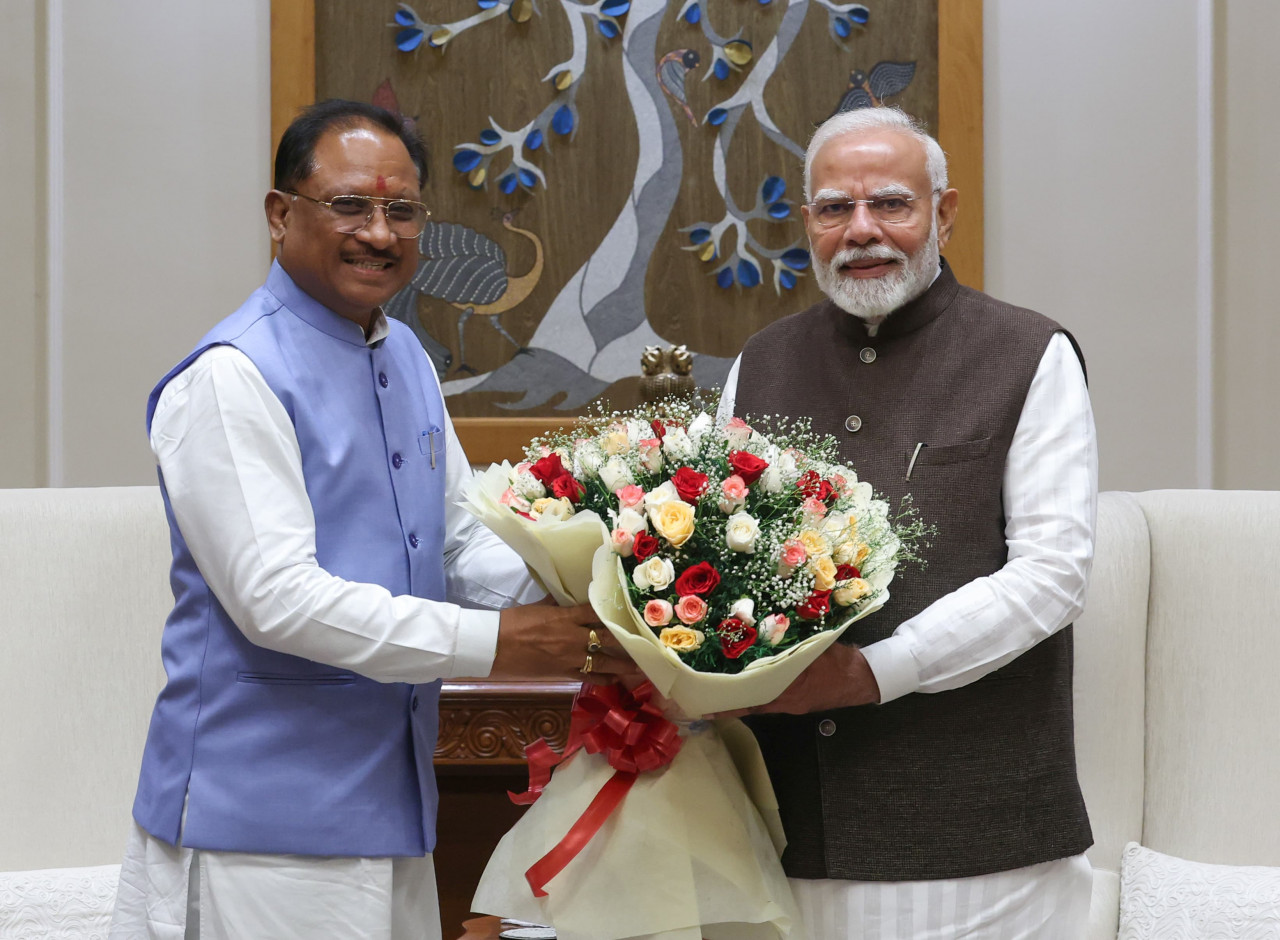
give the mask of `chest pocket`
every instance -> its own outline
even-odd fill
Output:
[[[906,479],[911,480],[932,467],[952,466],[978,460],[987,456],[991,449],[991,437],[985,437],[977,440],[948,444],[937,444],[921,443],[905,456]]]

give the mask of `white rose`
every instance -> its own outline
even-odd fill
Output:
[[[696,453],[697,447],[685,429],[676,427],[668,429],[663,439],[662,447],[665,454],[671,459],[678,462],[684,462],[690,460]]]
[[[604,457],[599,448],[594,442],[585,441],[576,445],[574,456],[575,476],[590,478],[596,476],[604,461]]]
[[[668,480],[645,494],[644,503],[646,510],[652,514],[662,504],[673,499],[678,499],[679,495],[672,481]]]
[[[756,542],[760,533],[759,522],[747,512],[738,512],[729,517],[726,523],[725,533],[728,546],[731,550],[746,553],[754,553]]]
[[[512,484],[512,489],[523,498],[532,501],[543,497],[547,494],[544,485],[530,472],[524,470],[515,474]]]
[[[539,523],[562,521],[572,516],[575,512],[572,502],[565,497],[557,498],[545,497],[534,502],[531,509]]]
[[[776,464],[783,474],[792,474],[796,473],[797,469],[794,450],[789,448],[779,454]]]
[[[759,485],[765,492],[773,494],[781,492],[783,487],[783,483],[782,474],[779,468],[774,464],[770,464],[765,470],[759,479]]]
[[[629,419],[626,423],[625,428],[630,444],[633,446],[641,440],[653,436],[653,432],[650,425],[636,419]]]
[[[610,492],[615,492],[621,487],[632,484],[634,480],[631,470],[622,458],[613,456],[599,468],[599,474],[601,481]]]
[[[704,434],[713,427],[713,420],[711,416],[704,411],[688,426],[688,435],[695,443],[700,442]]]
[[[657,556],[652,556],[634,569],[632,576],[633,582],[642,591],[662,591],[672,583],[675,577],[673,563],[668,559]]]
[[[756,622],[754,616],[754,600],[747,598],[742,598],[734,602],[730,607],[728,616],[739,619],[745,626],[754,626]]]
[[[775,613],[765,617],[761,624],[760,633],[770,646],[777,646],[784,635],[789,626],[789,619],[784,615]]]
[[[646,516],[629,507],[620,511],[617,518],[616,528],[630,533],[634,535],[642,531],[648,531],[648,521]]]

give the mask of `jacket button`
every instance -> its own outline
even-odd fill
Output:
[[[419,704],[418,698],[415,694],[411,700],[411,711],[416,712]]]
[[[836,730],[836,723],[831,719],[827,718],[820,721],[818,725],[818,732],[825,737],[829,737],[835,734]]]
[[[856,415],[850,415],[845,419],[844,426],[850,432],[858,432],[862,426],[862,419]]]
[[[383,372],[378,373],[378,381],[379,385],[383,388],[387,388],[389,384],[388,376]]]
[[[395,469],[400,469],[404,461],[402,456],[398,452],[392,455],[391,463]]]
[[[410,534],[408,537],[408,541],[411,547],[415,549],[419,546],[420,542],[419,538],[414,534]]]
[[[877,354],[875,349],[870,347],[866,347],[860,350],[859,355],[860,360],[864,363],[869,364],[875,361]]]

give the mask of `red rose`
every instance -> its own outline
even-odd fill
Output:
[[[566,497],[573,503],[578,503],[585,491],[583,485],[575,478],[566,472],[550,481],[553,495],[558,498]]]
[[[562,464],[559,454],[554,452],[533,463],[530,468],[530,473],[545,485],[550,485],[554,480],[567,473]]]
[[[709,477],[688,467],[681,467],[672,475],[671,480],[682,500],[691,504],[695,503],[700,495],[707,489],[709,482]]]
[[[650,426],[656,438],[661,441],[664,437],[666,432],[666,428],[663,422],[658,419],[653,419]]]
[[[837,567],[835,578],[838,582],[861,577],[860,571],[856,566],[848,564],[842,564]]]
[[[643,561],[656,552],[659,546],[658,539],[646,532],[641,532],[636,534],[633,544],[633,555],[637,561]]]
[[[834,486],[831,482],[820,478],[816,471],[810,470],[802,474],[795,484],[805,498],[815,498],[829,505],[833,502],[838,495]]]
[[[720,623],[717,630],[722,652],[725,657],[731,659],[737,659],[749,648],[753,645],[757,637],[757,631],[755,627],[746,625],[737,618],[727,618]]]
[[[709,562],[703,561],[686,569],[676,580],[675,587],[678,595],[706,595],[712,592],[720,583],[720,577],[718,572]]]
[[[769,464],[760,458],[745,451],[738,450],[728,453],[728,461],[734,472],[742,478],[745,484],[750,485],[757,481]]]
[[[829,612],[831,591],[815,591],[800,604],[796,608],[796,612],[799,617],[806,620],[819,620]]]

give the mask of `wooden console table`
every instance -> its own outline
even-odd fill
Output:
[[[486,940],[497,937],[497,919],[473,918],[469,904],[487,860],[500,839],[525,810],[509,801],[507,791],[523,791],[527,786],[527,769],[523,748],[543,736],[559,751],[567,739],[571,701],[580,684],[572,681],[508,682],[472,680],[444,683],[440,703],[440,732],[435,755],[435,766],[440,795],[437,844],[434,860],[440,899],[443,938],[454,940],[464,928],[466,940]]]

